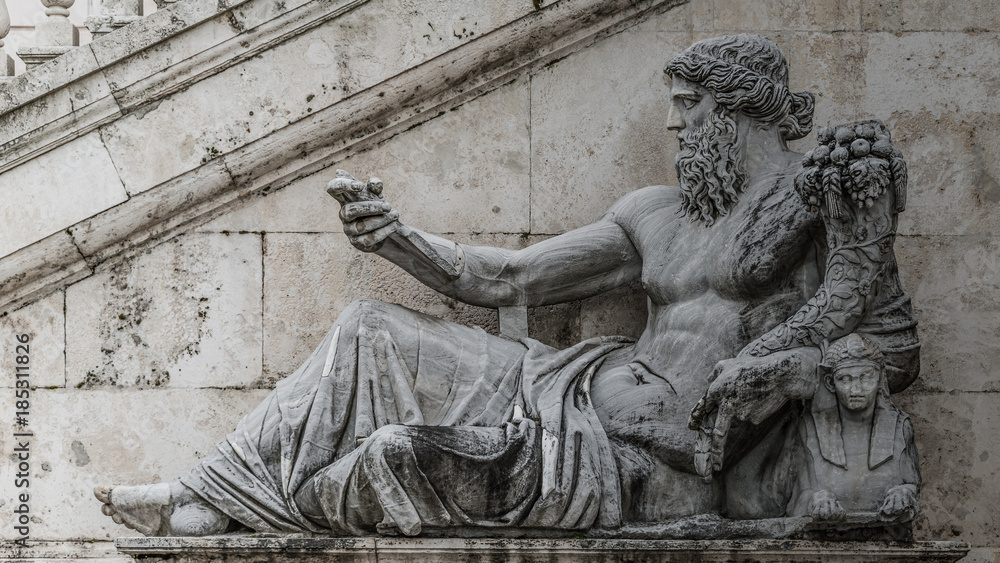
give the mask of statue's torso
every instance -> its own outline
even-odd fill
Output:
[[[636,194],[636,201],[617,210],[615,219],[625,228],[643,259],[642,283],[649,300],[648,325],[636,347],[636,355],[646,355],[647,366],[673,371],[712,367],[716,361],[733,357],[751,340],[790,316],[814,293],[819,279],[818,266],[812,253],[815,237],[822,233],[818,216],[807,211],[793,190],[790,170],[761,179],[750,185],[730,214],[709,227],[679,214],[680,196],[675,188],[653,187]]]
[[[656,449],[658,455],[690,465],[695,433],[686,430],[688,413],[707,388],[709,374],[718,361],[734,357],[746,344],[796,311],[815,292],[819,271],[812,251],[814,237],[822,233],[818,216],[807,211],[793,190],[791,169],[751,184],[728,216],[720,218],[710,227],[679,214],[680,195],[676,188],[652,187],[635,192],[611,209],[614,219],[625,229],[643,258],[642,282],[649,304],[647,327],[635,346],[621,356],[609,359],[594,384],[592,395],[609,433],[625,435]]]

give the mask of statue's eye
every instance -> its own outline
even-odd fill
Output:
[[[690,98],[680,98],[680,102],[685,109],[690,109],[694,107],[698,102],[698,100]]]

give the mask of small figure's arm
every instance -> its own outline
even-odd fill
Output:
[[[901,432],[897,432],[897,436],[904,444],[896,462],[903,484],[891,488],[887,493],[883,503],[878,512],[878,518],[884,521],[904,522],[911,521],[919,510],[919,503],[918,498],[921,481],[918,456],[914,440],[913,428],[908,416],[902,415],[898,424]]]

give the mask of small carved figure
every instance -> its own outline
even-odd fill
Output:
[[[828,349],[821,365],[822,381],[807,409],[803,413],[798,429],[798,439],[801,452],[798,481],[788,513],[793,516],[809,515],[818,520],[841,520],[849,513],[869,513],[871,520],[903,522],[912,520],[918,508],[919,468],[912,427],[908,417],[891,402],[886,382],[884,357],[877,344],[862,336],[851,334],[834,342]]]

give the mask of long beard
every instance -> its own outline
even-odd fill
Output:
[[[710,226],[720,217],[727,215],[738,200],[746,181],[744,166],[744,148],[739,138],[736,121],[727,110],[721,109],[711,113],[707,124],[698,130],[684,129],[679,135],[680,150],[675,157],[675,161],[682,199],[682,210],[692,221],[699,220]]]

